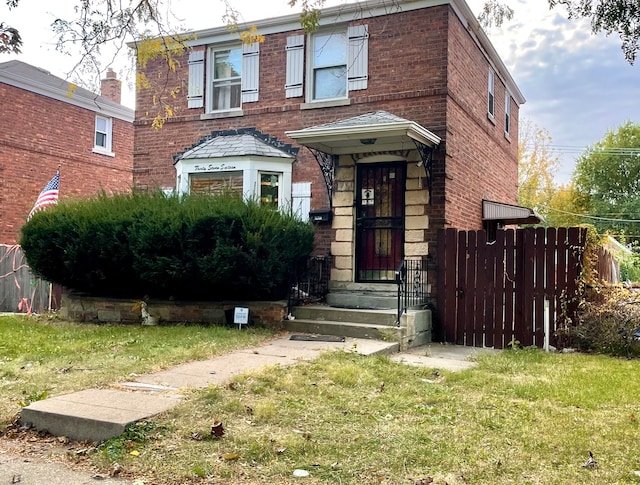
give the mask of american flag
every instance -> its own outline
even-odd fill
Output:
[[[60,172],[58,171],[54,177],[48,182],[40,193],[33,208],[30,212],[27,219],[28,220],[38,211],[49,205],[53,205],[57,204],[59,192],[59,186]]]

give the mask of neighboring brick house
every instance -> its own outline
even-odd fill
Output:
[[[0,244],[15,244],[19,240],[21,228],[42,189],[60,167],[60,199],[91,196],[103,190],[109,193],[131,190],[133,182],[133,127],[134,111],[120,104],[121,86],[113,71],[109,71],[101,86],[103,97],[95,94],[54,76],[44,70],[16,60],[0,63],[0,104],[2,111],[0,118]]]
[[[138,91],[135,127],[134,186],[176,188],[180,191],[218,190],[223,184],[282,207],[289,203],[305,216],[310,207],[318,226],[316,253],[333,255],[331,278],[334,282],[383,282],[391,280],[401,259],[422,259],[433,253],[439,228],[482,229],[484,201],[497,201],[501,219],[508,219],[510,206],[517,203],[517,151],[519,106],[526,101],[464,0],[407,0],[394,3],[379,1],[323,9],[318,30],[310,35],[301,30],[298,14],[254,22],[265,41],[245,46],[225,27],[196,32],[171,82],[182,83],[182,96],[177,99],[175,113],[160,130],[152,129],[154,92]],[[164,62],[149,62],[143,72],[151,79],[167,73]]]

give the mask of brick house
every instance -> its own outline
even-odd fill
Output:
[[[426,260],[433,255],[438,228],[479,229],[509,222],[517,200],[517,171],[518,112],[525,99],[464,0],[403,0],[393,4],[377,1],[323,9],[317,32],[307,34],[301,29],[298,14],[254,22],[264,42],[245,45],[224,26],[197,32],[172,80],[183,87],[173,115],[160,130],[153,130],[153,92],[138,91],[135,126],[134,185],[188,191],[215,191],[225,185],[281,208],[289,204],[305,218],[310,211],[317,226],[316,254],[332,254],[331,282],[338,286],[389,282],[402,259]],[[159,61],[148,63],[144,71],[149,79],[166,72],[165,65]],[[497,208],[498,217],[489,216],[482,204]]]
[[[40,192],[60,167],[60,198],[85,197],[102,191],[111,192],[131,190],[133,182],[133,129],[134,111],[120,104],[121,85],[113,71],[109,71],[102,83],[100,96],[54,76],[48,72],[20,61],[14,60],[0,63],[0,103],[2,110],[0,123],[0,244],[16,244],[23,225]]]

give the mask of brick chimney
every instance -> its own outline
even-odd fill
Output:
[[[121,105],[121,81],[117,79],[117,75],[112,68],[107,68],[106,78],[101,80],[101,96],[111,100]]]

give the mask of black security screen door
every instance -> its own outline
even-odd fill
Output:
[[[363,164],[357,166],[358,176],[358,184],[356,198],[356,279],[360,282],[394,281],[395,271],[403,258],[404,211],[405,163],[395,164]]]

